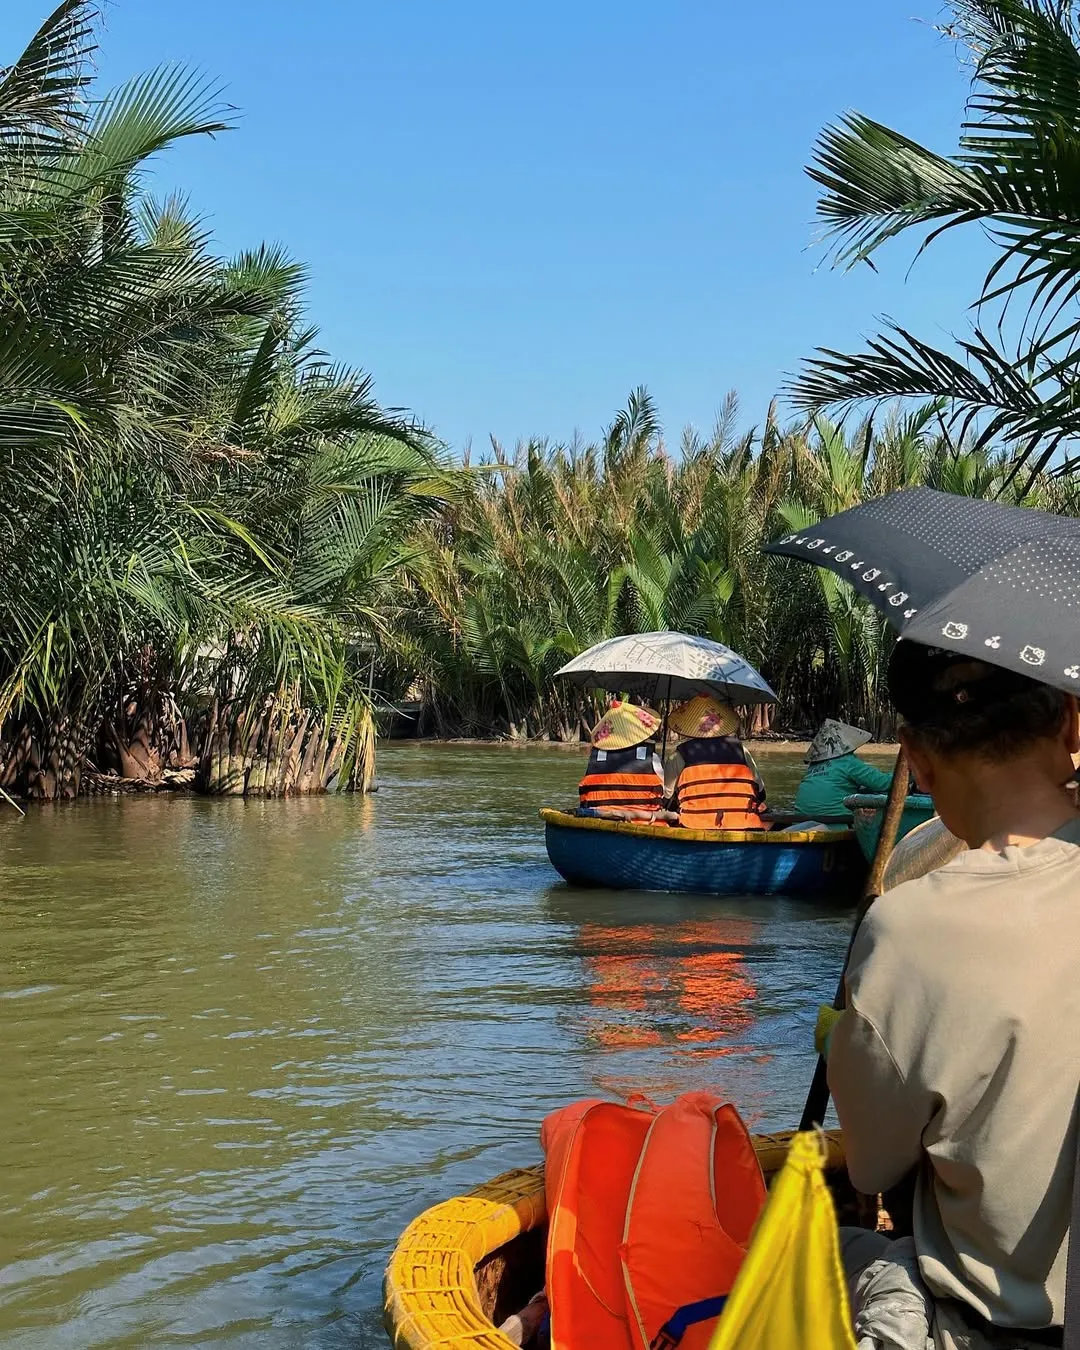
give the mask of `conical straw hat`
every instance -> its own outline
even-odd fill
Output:
[[[827,761],[851,753],[872,739],[871,734],[861,729],[834,719],[827,719],[822,725],[808,749],[805,760],[808,765]]]
[[[621,702],[614,702],[590,733],[590,742],[594,748],[617,750],[634,746],[654,735],[660,724],[660,717],[650,709]]]
[[[706,695],[698,695],[675,708],[669,716],[669,727],[682,738],[712,738],[737,734],[739,724],[738,716],[733,706]]]

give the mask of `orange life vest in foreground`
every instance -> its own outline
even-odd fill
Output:
[[[540,1138],[546,1154],[545,1185],[549,1219],[546,1290],[551,1309],[551,1350],[639,1350],[678,1344],[682,1350],[706,1350],[724,1296],[730,1291],[766,1196],[765,1187],[749,1136],[735,1108],[704,1092],[692,1092],[659,1110],[588,1099],[552,1113],[543,1122]]]
[[[765,804],[765,793],[755,773],[748,763],[741,743],[726,737],[689,739],[680,744],[679,753],[684,763],[676,784],[674,798],[681,824],[687,829],[764,830],[766,826],[761,814]]]
[[[658,811],[662,808],[664,787],[654,763],[656,747],[654,740],[647,740],[635,746],[617,750],[592,749],[585,774],[579,785],[579,802],[581,807],[631,807],[645,811]]]

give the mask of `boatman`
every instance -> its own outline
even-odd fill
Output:
[[[872,740],[870,734],[864,730],[833,719],[826,719],[808,749],[805,760],[808,767],[796,794],[794,808],[800,814],[814,819],[844,816],[850,819],[851,813],[844,803],[846,797],[860,793],[888,793],[891,782],[891,775],[858,758],[855,751]]]
[[[884,1235],[844,1228],[843,1249],[859,1350],[1006,1350],[1062,1344],[1066,1257],[1077,1140],[1076,1110],[1080,1077],[1080,817],[1070,787],[1079,743],[1076,698],[1017,674],[951,652],[900,641],[889,666],[889,692],[903,719],[902,741],[920,787],[931,795],[944,826],[967,845],[956,857],[927,876],[901,884],[876,902],[858,932],[846,978],[847,1008],[829,1028],[819,1021],[852,1183],[864,1193],[885,1192],[915,1173],[913,1237],[891,1241]]]

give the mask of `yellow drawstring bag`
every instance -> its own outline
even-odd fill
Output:
[[[712,1340],[709,1350],[856,1350],[839,1247],[839,1235],[832,1198],[824,1180],[825,1145],[816,1133],[808,1132],[794,1136],[785,1164],[776,1178]]]

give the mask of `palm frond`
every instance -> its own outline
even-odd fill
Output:
[[[808,172],[823,189],[818,208],[839,264],[869,261],[881,245],[913,227],[932,226],[921,243],[924,249],[943,231],[978,221],[999,248],[975,302],[981,317],[951,355],[893,328],[873,341],[863,369],[858,358],[820,351],[794,386],[799,407],[845,407],[860,399],[931,397],[950,401],[963,432],[981,417],[982,436],[996,435],[1009,444],[1019,464],[1040,472],[1077,430],[1070,394],[1080,353],[1080,246],[1080,31],[1075,6],[1058,0],[952,0],[955,21],[946,31],[972,48],[975,57],[968,110],[955,156],[943,157],[856,113],[822,133]],[[1024,307],[1010,355],[1001,350],[1014,303]],[[998,340],[987,336],[987,312],[997,314]]]
[[[67,152],[83,133],[87,117],[86,104],[81,95],[87,84],[86,64],[96,47],[93,30],[98,7],[90,0],[64,0],[42,25],[17,60],[0,73],[0,163],[6,176],[15,173],[23,187],[34,181],[33,166],[35,158],[50,157]]]

